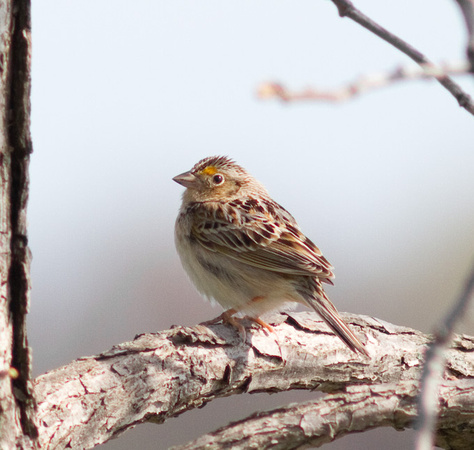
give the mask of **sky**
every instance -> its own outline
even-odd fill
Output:
[[[230,2],[212,0],[192,1],[44,0],[33,2],[32,130],[34,150],[31,161],[31,188],[28,212],[33,286],[28,328],[35,376],[84,356],[102,352],[141,333],[168,329],[172,324],[193,325],[221,313],[201,299],[187,279],[174,249],[173,230],[183,188],[172,181],[172,177],[190,168],[202,157],[227,154],[261,180],[275,200],[287,208],[335,267],[336,281],[327,293],[340,310],[372,316],[429,333],[456,298],[474,260],[474,117],[458,106],[455,99],[435,81],[412,81],[377,90],[340,104],[305,102],[290,104],[260,100],[256,94],[260,82],[278,81],[293,89],[339,87],[362,76],[414,65],[408,58],[350,20],[340,18],[332,2],[266,0]],[[390,2],[356,1],[362,11],[439,63],[463,58],[467,35],[455,2],[421,0]],[[182,443],[257,410],[313,397],[315,393],[299,392],[280,395],[239,396],[214,402],[202,410],[189,412],[160,426],[144,425],[103,446],[117,450],[129,448],[154,449]],[[401,449],[414,435],[386,429],[340,439],[328,448]],[[458,330],[474,335],[472,309]],[[473,96],[473,79],[464,76],[455,79]]]

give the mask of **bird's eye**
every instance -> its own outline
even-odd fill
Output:
[[[215,174],[212,179],[215,185],[219,185],[223,183],[224,181],[224,177],[220,174]]]

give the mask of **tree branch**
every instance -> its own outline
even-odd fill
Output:
[[[349,386],[344,393],[329,395],[323,399],[289,406],[262,413],[258,413],[203,436],[185,445],[173,447],[173,450],[195,450],[204,448],[211,450],[230,448],[237,450],[250,448],[269,449],[279,449],[317,447],[351,433],[360,432],[384,426],[390,426],[398,430],[413,427],[417,414],[418,382],[407,381],[396,384],[382,384],[371,386]],[[449,440],[449,448],[459,450],[470,450],[474,441],[474,429],[472,425],[474,420],[474,384],[472,380],[445,381],[440,390],[443,406],[438,427],[438,444],[444,448]],[[464,428],[465,432],[459,434],[456,440],[451,439],[452,429]]]
[[[0,448],[32,448],[36,434],[34,419],[34,402],[31,391],[31,356],[26,337],[26,316],[29,305],[30,283],[30,253],[27,245],[26,216],[29,182],[28,176],[29,156],[32,150],[30,131],[30,53],[31,49],[30,30],[30,0],[10,0],[1,2],[0,13],[0,268]]]
[[[467,47],[466,54],[471,66],[470,71],[474,74],[474,0],[456,0],[460,8],[464,18],[468,32],[468,42]]]
[[[38,402],[39,442],[44,448],[89,448],[106,441],[138,423],[149,422],[162,423],[168,418],[205,404],[214,399],[244,392],[273,392],[294,389],[316,389],[328,392],[335,392],[349,385],[396,383],[418,380],[424,351],[429,340],[426,335],[408,328],[395,326],[373,318],[343,315],[364,340],[372,358],[363,358],[347,349],[322,321],[317,321],[311,312],[276,315],[274,320],[270,320],[276,331],[268,336],[263,329],[253,329],[248,333],[247,342],[243,343],[238,333],[227,325],[199,326],[189,328],[179,327],[158,333],[138,336],[134,341],[122,344],[98,356],[80,359],[40,377],[35,381],[35,394]],[[447,354],[446,376],[453,380],[461,380],[474,376],[474,338],[459,337]]]
[[[394,34],[390,32],[365,15],[359,10],[348,0],[330,0],[337,6],[340,17],[348,17],[395,47],[420,65],[434,65],[427,57],[412,46]],[[456,99],[459,105],[474,115],[474,104],[470,96],[456,83],[448,76],[435,77],[440,84],[448,90]]]
[[[464,288],[458,300],[453,306],[440,323],[435,333],[435,340],[429,345],[427,350],[422,374],[420,390],[420,395],[418,403],[419,417],[417,421],[417,426],[420,430],[418,435],[416,448],[419,450],[430,450],[433,446],[435,439],[434,432],[440,407],[439,392],[440,382],[443,377],[444,367],[446,355],[446,350],[452,338],[455,326],[461,316],[462,317],[468,306],[469,302],[474,294],[474,265]]]
[[[8,132],[11,149],[11,215],[12,231],[10,247],[11,251],[11,265],[9,269],[8,285],[10,298],[10,309],[13,326],[13,348],[11,365],[19,375],[13,382],[16,399],[20,411],[20,421],[25,441],[27,436],[34,440],[37,435],[36,426],[34,422],[35,406],[31,390],[31,352],[27,342],[26,316],[29,309],[31,284],[30,273],[31,252],[28,246],[27,225],[27,206],[29,194],[29,166],[30,156],[33,151],[30,128],[31,56],[31,10],[30,0],[14,0],[12,4],[12,17],[11,90],[9,98],[9,121]]]
[[[420,68],[406,67],[400,67],[390,72],[384,73],[376,73],[363,76],[351,83],[332,90],[327,90],[312,88],[308,88],[299,92],[292,92],[279,83],[274,82],[264,83],[259,86],[257,93],[258,97],[263,99],[276,98],[285,101],[303,101],[310,100],[335,102],[346,101],[365,92],[394,84],[401,81],[409,80],[430,79],[438,77],[445,76],[449,73],[467,74],[470,68],[469,63],[465,62],[442,64],[438,66],[431,65],[421,65]]]

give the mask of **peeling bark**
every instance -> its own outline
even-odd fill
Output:
[[[276,331],[269,335],[262,329],[252,329],[244,344],[237,332],[225,325],[199,326],[189,328],[179,327],[158,333],[138,336],[134,341],[122,344],[94,357],[82,358],[38,378],[35,383],[35,392],[38,403],[39,439],[42,448],[90,448],[109,439],[142,422],[162,423],[167,419],[218,398],[246,392],[274,392],[295,389],[316,389],[332,393],[346,389],[352,403],[361,402],[355,408],[365,413],[364,401],[373,403],[376,390],[380,391],[410,383],[416,391],[424,353],[429,337],[415,330],[390,324],[373,318],[344,315],[346,319],[364,340],[372,358],[365,358],[351,352],[311,312],[275,316],[276,320],[270,320]],[[474,387],[471,379],[474,375],[474,337],[460,336],[448,351],[445,375],[446,386],[464,386],[467,393],[459,401],[464,411],[474,411],[472,400]],[[458,413],[460,427],[452,427],[449,442],[466,435],[466,424]],[[405,402],[406,411],[399,409],[396,417],[405,414],[409,416],[412,405]],[[350,432],[334,424],[334,435]],[[451,409],[452,396],[445,397],[445,408]]]

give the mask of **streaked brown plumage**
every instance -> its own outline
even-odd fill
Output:
[[[313,242],[304,235],[292,215],[277,203],[272,200],[265,188],[244,169],[227,157],[217,156],[202,159],[189,171],[177,176],[173,180],[186,187],[180,212],[176,221],[175,236],[176,244],[183,266],[201,294],[215,300],[228,310],[227,319],[236,312],[243,313],[265,325],[259,318],[262,313],[273,310],[283,310],[286,303],[297,302],[302,303],[314,309],[351,350],[367,355],[367,350],[343,320],[325,293],[321,283],[333,284],[333,268]]]

